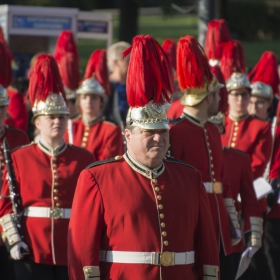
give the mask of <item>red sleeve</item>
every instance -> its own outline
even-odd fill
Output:
[[[122,155],[124,153],[123,140],[121,129],[119,126],[115,126],[112,132],[107,138],[105,144],[104,144],[102,153],[100,155],[99,160],[103,160],[109,158],[114,157],[118,155]]]
[[[4,124],[8,125],[10,127],[16,127],[16,124],[13,118],[9,115],[5,118],[4,123]]]
[[[19,92],[15,92],[14,94],[10,94],[9,96],[10,98],[10,102],[8,106],[8,111],[12,117],[15,122],[15,127],[21,130],[25,131],[27,130],[28,118],[26,106],[24,102],[24,99],[23,94]]]
[[[209,206],[207,194],[204,186],[200,179],[199,193],[200,199],[198,224],[196,230],[195,236],[197,237],[195,241],[195,251],[196,261],[195,259],[197,274],[198,272],[198,280],[203,280],[205,276],[203,270],[203,265],[208,265],[219,266],[219,256],[217,243],[212,241],[216,240],[212,219],[210,208]]]
[[[84,279],[83,266],[99,266],[99,255],[103,222],[104,209],[101,196],[98,185],[93,176],[87,169],[81,172],[77,185],[72,207],[72,209],[68,233],[68,272],[71,280],[79,280]]]
[[[241,202],[242,216],[244,220],[244,232],[251,231],[250,217],[257,217],[262,218],[262,215],[260,205],[256,197],[256,195],[253,186],[253,177],[250,165],[250,159],[248,155],[244,156],[242,171],[242,174],[240,190]]]
[[[270,157],[271,149],[272,142],[271,127],[270,123],[267,123],[258,138],[258,143],[251,157],[251,166],[253,174],[253,178],[254,180],[258,178],[263,176],[266,166],[267,163]]]

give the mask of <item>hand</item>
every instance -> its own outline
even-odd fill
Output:
[[[10,256],[11,254],[12,259],[17,260],[19,260],[23,258],[21,251],[21,249],[23,249],[29,252],[29,248],[28,248],[27,244],[21,241],[20,242],[16,244],[12,247],[10,251]]]

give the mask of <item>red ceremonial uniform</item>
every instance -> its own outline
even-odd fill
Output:
[[[224,147],[223,151],[224,171],[226,177],[230,185],[232,194],[235,201],[235,206],[237,210],[241,213],[241,215],[244,220],[244,232],[252,231],[252,227],[250,221],[250,217],[257,217],[262,218],[262,214],[255,193],[253,186],[253,178],[250,164],[250,160],[249,156],[245,153],[241,151],[234,149]],[[233,246],[233,252],[244,252],[244,245],[242,240],[237,245]],[[239,193],[240,194],[242,203],[240,204],[237,199]]]
[[[222,193],[208,193],[208,197],[214,226],[216,234],[216,243],[220,246],[220,236],[221,238],[225,253],[227,255],[231,253],[231,247],[229,220],[227,210],[224,202],[224,198],[232,198],[231,192],[229,186],[225,181],[223,175],[223,160],[222,147],[218,131],[214,124],[202,121],[188,115],[184,114],[181,121],[179,122],[170,129],[170,135],[171,153],[173,157],[189,163],[201,172],[202,180],[204,182],[223,182],[223,189]]]
[[[271,180],[276,179],[280,177],[280,127],[279,124],[276,128],[274,141],[272,158],[271,159],[270,172],[269,177]],[[275,203],[270,211],[267,216],[268,219],[271,219],[280,218],[280,205],[277,203]]]
[[[180,99],[178,99],[174,101],[171,104],[171,105],[167,111],[167,117],[170,119],[175,119],[181,116],[183,112],[184,107],[185,106],[180,103]]]
[[[234,148],[246,152],[250,156],[251,164],[252,171],[254,180],[258,178],[263,176],[267,163],[270,157],[271,147],[272,143],[271,128],[271,124],[264,121],[253,117],[248,115],[247,115],[242,118],[237,120],[229,116],[225,116],[225,134],[221,134],[221,138],[223,146]],[[266,202],[264,198],[260,200],[262,211],[267,212]]]
[[[79,179],[74,199],[68,237],[68,267],[70,280],[84,280],[83,267],[88,266],[100,267],[100,280],[115,279],[153,280],[158,279],[168,280],[175,279],[203,280],[207,273],[204,264],[210,265],[217,274],[217,269],[211,265],[218,265],[218,251],[214,239],[214,230],[212,224],[208,222],[211,218],[206,194],[198,171],[184,163],[175,162],[167,158],[163,160],[163,164],[157,169],[157,178],[152,179],[154,171],[137,162],[127,154],[123,157],[119,156],[105,164],[100,163],[82,172]],[[167,266],[136,263],[112,263],[100,261],[99,250],[111,251],[142,252],[178,252],[195,251],[195,264]],[[210,279],[218,279],[217,276]]]
[[[110,122],[105,121],[101,118],[98,119],[88,124],[85,123],[81,117],[77,119],[72,121],[72,136],[70,136],[70,132],[69,125],[67,131],[65,135],[65,139],[67,143],[71,143],[70,138],[73,137],[73,144],[84,148],[93,153],[97,161],[102,160],[116,156],[123,153],[123,143],[121,131],[120,127]]]
[[[45,143],[31,144],[15,150],[12,154],[12,161],[22,203],[23,210],[22,225],[25,241],[31,251],[31,258],[37,263],[52,265],[67,265],[67,231],[69,222],[69,218],[57,218],[28,216],[27,211],[30,207],[34,207],[38,210],[39,207],[55,208],[71,209],[75,189],[78,177],[80,173],[86,166],[92,162],[93,158],[92,154],[85,150],[71,145],[67,145],[63,142],[57,149],[53,150]],[[2,199],[0,202],[0,217],[13,212],[10,199]],[[5,180],[2,191],[3,195],[8,195],[9,191],[7,181]]]
[[[26,106],[24,102],[24,97],[22,93],[17,91],[16,89],[10,88],[7,91],[10,101],[9,105],[8,106],[8,111],[13,119],[15,123],[15,127],[21,130],[25,131],[27,130],[28,118],[27,110]]]

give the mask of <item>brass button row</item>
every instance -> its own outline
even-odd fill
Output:
[[[239,123],[238,122],[234,122],[234,128],[233,139],[232,137],[230,146],[233,148],[236,147],[236,143],[235,143],[237,139],[238,132],[239,126],[238,127]]]
[[[87,145],[88,140],[89,132],[90,127],[88,126],[86,126],[85,129],[85,131],[83,135],[82,141],[82,145],[81,146],[85,148]]]
[[[55,195],[53,198],[55,202],[55,206],[58,207],[59,207],[62,205],[58,202],[59,198],[57,195],[59,194],[59,191],[57,187],[59,186],[59,182],[57,181],[59,178],[58,173],[57,175],[58,171],[57,169],[56,169],[58,165],[57,164],[57,157],[52,157],[52,159],[53,165],[52,163],[53,169],[53,175],[55,180],[54,184],[55,188],[54,187],[53,192]]]
[[[157,179],[152,179],[153,186],[155,191],[158,192],[160,191],[160,188],[156,184],[158,183]],[[162,199],[162,195],[159,195],[159,193],[156,197],[158,201],[161,201]],[[160,224],[161,228],[165,228],[166,226],[165,222],[161,222]],[[162,233],[161,233],[163,237],[166,237],[167,236],[167,232],[166,231],[162,231]],[[159,213],[159,216],[161,220],[164,219],[164,215],[163,213]],[[163,204],[158,204],[158,209],[161,210],[163,209]],[[166,240],[164,241],[163,242],[164,246],[168,246],[169,242]]]
[[[215,176],[214,178],[215,173],[213,169],[214,167],[212,154],[212,150],[210,148],[210,144],[208,140],[209,138],[207,133],[207,129],[205,127],[204,129],[205,134],[206,138],[206,142],[208,147],[208,149],[210,156],[210,171],[212,176],[212,180],[215,182],[216,181]]]

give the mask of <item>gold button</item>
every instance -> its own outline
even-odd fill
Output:
[[[155,191],[159,192],[160,190],[160,188],[159,187],[155,187]]]
[[[232,141],[236,141],[236,137],[234,137],[233,136]]]
[[[157,179],[152,179],[152,182],[156,184],[157,183]]]
[[[238,122],[236,122],[233,124],[237,126],[238,124]]]
[[[160,196],[159,194],[157,197],[158,200],[161,200],[162,198],[161,194]]]
[[[207,132],[207,129],[205,127],[204,131]]]
[[[216,268],[215,271],[215,273],[218,273],[219,272],[219,268]]]
[[[57,179],[60,177],[57,175],[55,175],[54,178]]]
[[[3,222],[3,218],[2,219],[1,217],[0,222]]]
[[[235,147],[237,145],[235,143],[231,143],[231,147]]]
[[[84,136],[89,136],[89,132],[87,130],[84,134]]]
[[[211,162],[213,159],[212,155],[210,158]]]
[[[158,207],[158,209],[163,209],[163,205],[161,204],[159,204]]]
[[[57,157],[53,157],[52,160],[55,161],[57,160]]]
[[[88,126],[86,126],[85,129],[87,131],[91,128]]]
[[[161,223],[161,227],[165,228],[163,227],[165,227],[165,223]]]
[[[55,169],[54,168],[53,172],[56,173],[59,171]]]
[[[166,246],[168,246],[169,242],[168,244],[168,241],[164,241],[163,244]]]
[[[58,189],[54,189],[53,191],[54,193],[58,193]]]
[[[83,137],[82,140],[83,142],[87,142],[88,138],[87,137]]]
[[[89,273],[91,271],[87,268],[85,268],[84,271],[85,273]]]
[[[86,143],[82,143],[82,147],[86,147]]]
[[[162,219],[164,218],[164,214],[162,212],[160,215],[161,220]]]
[[[215,167],[213,166],[215,165],[211,164],[211,168]]]
[[[237,136],[237,132],[234,132],[233,135],[234,136],[236,137]]]
[[[57,164],[53,164],[54,169],[56,166],[57,168]]]
[[[235,129],[234,130],[236,131],[240,128],[237,126],[233,128]]]
[[[162,236],[167,236],[167,232],[163,231],[162,234]]]
[[[62,205],[59,203],[54,204],[57,206],[55,207],[60,207]]]
[[[213,178],[213,182],[217,181],[215,180],[217,179]]]
[[[55,186],[59,186],[59,183],[57,182],[54,183]]]
[[[211,149],[209,149],[209,153],[212,153]]]
[[[117,156],[115,156],[115,160],[119,160],[123,157],[119,155]]]
[[[1,166],[4,166],[6,164],[2,163],[1,162]]]
[[[213,176],[215,173],[214,171],[211,172]]]
[[[54,200],[58,200],[59,198],[56,196],[54,196]]]

